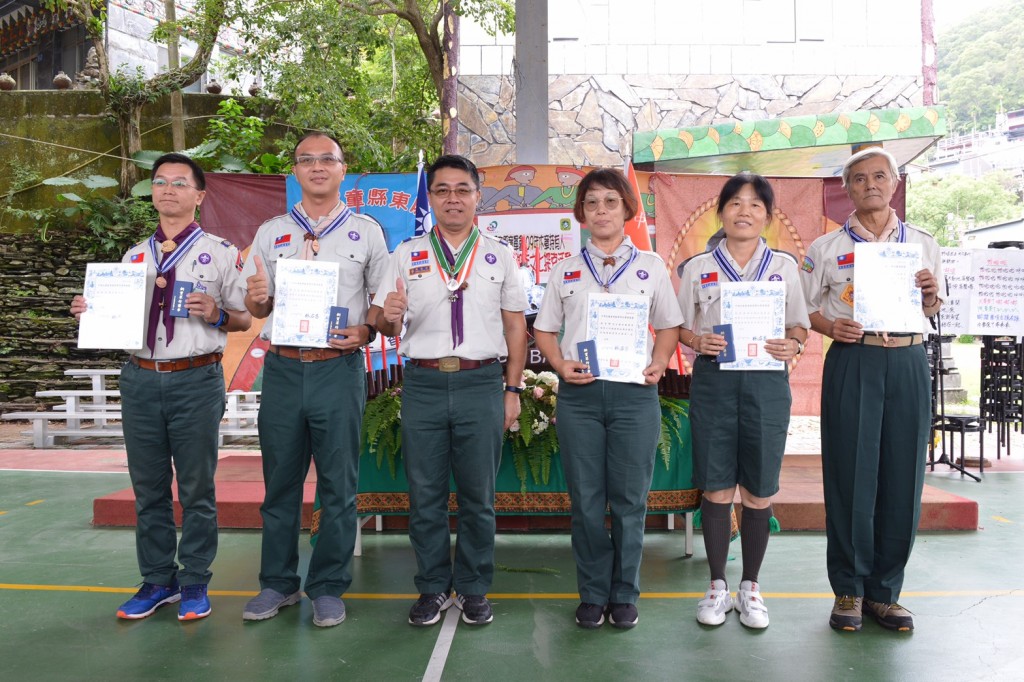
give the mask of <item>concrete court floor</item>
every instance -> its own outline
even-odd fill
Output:
[[[126,473],[0,471],[0,679],[5,680],[473,680],[1024,680],[1024,575],[1019,568],[1024,552],[1024,474],[991,472],[980,485],[937,470],[927,483],[980,501],[980,531],[923,534],[918,537],[902,602],[915,612],[917,629],[911,634],[893,634],[868,621],[860,633],[836,633],[826,625],[832,599],[824,569],[824,539],[821,533],[783,533],[772,538],[761,579],[772,621],[767,631],[747,631],[734,614],[718,629],[696,623],[695,607],[708,578],[699,533],[693,558],[684,559],[682,532],[648,533],[642,575],[641,619],[637,629],[585,631],[574,625],[575,579],[568,534],[500,534],[497,543],[497,571],[491,596],[496,614],[494,623],[477,629],[456,621],[456,609],[438,626],[419,630],[405,623],[413,595],[414,559],[405,534],[364,533],[364,555],[353,561],[354,582],[347,597],[348,620],[334,629],[314,628],[308,599],[266,622],[242,624],[241,607],[258,588],[259,532],[222,531],[212,586],[213,614],[207,619],[181,625],[173,605],[140,622],[118,621],[113,613],[138,582],[132,530],[90,527],[92,498],[128,485]],[[739,544],[735,543],[728,573],[734,587],[740,578]],[[301,541],[302,562],[308,559],[308,545]]]

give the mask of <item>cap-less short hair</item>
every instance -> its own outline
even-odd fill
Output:
[[[844,189],[849,187],[850,176],[853,167],[862,162],[875,157],[883,157],[887,160],[891,176],[894,180],[898,182],[899,178],[898,164],[894,156],[889,152],[880,147],[870,147],[861,150],[851,156],[846,162],[842,170],[842,185]]]
[[[584,204],[587,193],[596,186],[606,188],[618,192],[622,198],[625,212],[625,220],[630,220],[635,217],[639,209],[639,199],[625,176],[620,171],[606,168],[592,170],[586,174],[577,187],[576,199],[573,211],[574,217],[581,223],[585,223]]]
[[[321,131],[313,131],[302,136],[296,143],[293,152],[293,157],[297,152],[298,147],[307,139],[322,137],[330,140],[338,146],[340,160],[344,163],[344,153],[343,148],[340,142],[336,137],[329,133]]]
[[[479,190],[481,185],[478,170],[474,163],[467,158],[460,155],[442,155],[435,160],[427,169],[427,184],[428,188],[432,187],[436,172],[445,168],[449,168],[463,171],[470,175],[475,188]]]
[[[161,166],[168,163],[183,164],[188,166],[191,171],[198,190],[205,191],[205,177],[204,172],[200,166],[191,158],[181,153],[174,152],[165,154],[161,156],[154,162],[151,174],[151,181],[155,179],[157,171]]]
[[[769,182],[762,176],[747,172],[742,172],[728,179],[720,192],[718,199],[717,213],[720,217],[726,204],[731,200],[747,185],[751,186],[760,200],[765,206],[769,222],[773,214],[774,202],[774,192]]]

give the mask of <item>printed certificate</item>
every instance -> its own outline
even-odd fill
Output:
[[[784,281],[757,281],[753,282],[726,282],[721,285],[721,308],[722,324],[731,324],[736,361],[718,364],[722,370],[783,370],[786,363],[775,359],[765,351],[765,342],[770,339],[780,339],[785,337],[785,300],[786,286]]]
[[[628,383],[646,383],[643,373],[648,364],[648,327],[650,300],[647,296],[592,293],[588,295],[588,305],[586,339],[595,341],[600,375],[598,379]]]
[[[327,339],[330,307],[337,303],[339,271],[339,263],[302,260],[281,259],[276,262],[275,292],[271,341],[276,345],[307,347],[328,347]]]
[[[147,267],[145,263],[89,263],[86,267],[86,274],[83,294],[88,308],[81,316],[79,325],[78,348],[89,349],[140,349],[144,346],[146,326],[145,306],[147,284],[146,277]]]
[[[854,298],[854,320],[862,324],[864,331],[911,332],[920,333],[923,329],[922,297],[921,289],[916,286],[915,275],[922,267],[922,245],[913,243],[869,243],[857,242],[854,253],[856,278]]]

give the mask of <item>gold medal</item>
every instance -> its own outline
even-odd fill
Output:
[[[317,255],[320,247],[319,242],[317,238],[312,239],[312,250],[315,256],[316,255]]]
[[[167,287],[167,280],[162,276],[158,276],[155,281],[155,284],[161,289]]]
[[[167,239],[161,243],[161,253],[170,253],[174,251],[177,247],[177,245],[173,239]]]

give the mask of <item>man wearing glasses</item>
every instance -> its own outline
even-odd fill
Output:
[[[494,497],[503,433],[520,416],[519,396],[526,353],[525,293],[520,283],[515,257],[507,245],[482,233],[474,226],[475,210],[482,197],[476,165],[461,156],[442,156],[431,165],[426,176],[436,225],[431,232],[398,245],[370,310],[385,335],[399,335],[406,324],[401,350],[406,357],[401,427],[410,506],[409,534],[419,567],[415,580],[420,596],[411,609],[408,622],[416,627],[434,625],[454,600],[466,623],[477,626],[491,622],[494,613],[486,597],[493,579],[495,526]],[[455,561],[452,565],[448,517],[449,480],[454,474],[458,507]]]
[[[178,620],[189,621],[206,617],[212,611],[207,591],[218,538],[214,480],[218,457],[218,432],[225,405],[225,387],[221,360],[228,331],[247,331],[252,321],[244,306],[240,256],[235,245],[204,232],[194,217],[206,194],[204,173],[196,163],[182,154],[166,154],[155,161],[151,175],[153,203],[160,218],[155,234],[127,251],[122,262],[146,264],[148,325],[145,348],[134,351],[122,369],[119,384],[128,468],[136,501],[136,548],[143,584],[136,594],[118,608],[117,617],[130,620],[146,618],[162,605],[179,602]],[[177,542],[173,508],[172,480],[175,476],[182,513],[181,541]],[[72,300],[71,312],[78,320],[88,306],[82,295]],[[175,292],[188,291],[183,311],[175,308]]]
[[[388,252],[382,229],[373,220],[352,213],[338,197],[346,169],[339,142],[325,133],[312,133],[302,138],[296,146],[293,172],[302,189],[302,199],[289,213],[267,221],[258,229],[243,273],[246,277],[246,307],[257,318],[266,319],[261,336],[269,341],[273,324],[276,264],[281,259],[299,259],[339,263],[339,283],[336,305],[348,308],[348,327],[330,330],[344,338],[329,340],[330,348],[305,348],[271,345],[264,361],[261,407],[258,421],[265,489],[260,580],[261,592],[244,607],[243,620],[263,620],[276,616],[280,608],[299,602],[298,547],[304,482],[312,459],[315,463],[321,506],[320,529],[306,572],[305,591],[313,605],[313,624],[322,627],[338,626],[346,617],[345,605],[340,596],[349,589],[357,520],[356,506],[362,418],[366,396],[365,364],[359,349],[375,339],[377,332],[367,316],[368,304],[386,268]]]

